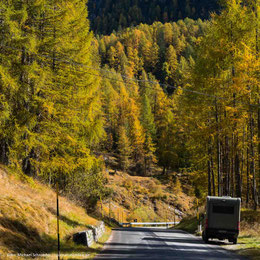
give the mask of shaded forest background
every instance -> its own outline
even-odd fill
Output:
[[[205,1],[197,0],[151,0],[153,1],[145,0],[123,0],[119,1],[105,0],[90,0],[88,4],[89,8],[89,17],[91,22],[91,26],[95,33],[103,34],[103,35],[112,33],[113,30],[118,31],[125,28],[138,25],[141,23],[147,24],[151,24],[155,21],[159,21],[164,23],[172,21],[176,21],[187,18],[198,19],[209,19],[210,13],[218,11],[220,8],[218,0]]]
[[[92,35],[87,17],[86,1],[79,0],[67,1],[30,1],[26,4],[13,0],[10,5],[1,0],[0,72],[1,110],[0,123],[1,162],[20,172],[23,177],[32,176],[54,185],[58,181],[63,191],[76,196],[87,204],[95,204],[99,198],[109,196],[112,191],[107,188],[106,155],[111,154],[117,157],[119,169],[134,175],[147,176],[162,175],[170,181],[184,175],[198,198],[203,198],[207,195],[227,195],[241,197],[245,206],[257,208],[259,204],[260,184],[260,155],[259,38],[259,2],[254,0],[243,1],[238,0],[224,1],[222,11],[206,21],[187,19],[163,23],[158,21],[116,31],[108,35]],[[195,13],[200,14],[200,7],[196,6]],[[104,34],[111,29],[101,29]]]

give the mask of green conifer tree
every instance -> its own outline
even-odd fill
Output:
[[[142,123],[145,131],[147,135],[153,138],[154,141],[156,134],[156,129],[154,121],[154,116],[152,112],[152,110],[149,99],[147,95],[145,95],[143,96],[142,107]]]
[[[117,145],[118,145],[119,157],[119,162],[120,166],[123,171],[127,171],[130,165],[131,149],[130,142],[127,136],[126,130],[124,126],[120,126],[119,129],[119,135]]]

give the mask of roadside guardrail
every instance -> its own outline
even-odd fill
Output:
[[[131,226],[129,227],[136,226],[162,226],[160,225],[166,226],[179,224],[179,222],[126,222],[124,223],[118,223],[122,226]]]

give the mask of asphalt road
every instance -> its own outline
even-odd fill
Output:
[[[222,259],[246,259],[220,247],[220,244],[225,242],[212,241],[208,244],[205,244],[200,237],[196,237],[183,231],[170,229],[156,228],[119,228],[113,230],[111,237],[105,245],[102,252],[94,259],[109,259],[107,260],[116,259],[150,259],[154,260],[156,259],[160,260],[177,259],[205,259],[209,260]]]

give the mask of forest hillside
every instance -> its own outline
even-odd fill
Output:
[[[151,24],[156,21],[159,21],[164,23],[172,21],[176,21],[187,18],[198,19],[209,19],[211,12],[216,12],[220,9],[219,0],[213,0],[209,1],[205,0],[174,0],[170,1],[164,0],[134,0],[113,1],[109,0],[89,0],[88,5],[90,13],[91,28],[96,33],[105,35],[129,27],[139,25],[140,23],[147,24]]]
[[[211,19],[205,22],[187,19],[163,24],[157,21],[151,25],[142,24],[134,28],[129,28],[107,36],[98,36],[96,45],[97,52],[100,59],[104,90],[103,105],[106,116],[105,124],[107,139],[104,145],[107,151],[115,151],[119,157],[121,168],[137,175],[152,175],[154,165],[162,167],[162,176],[175,171],[181,174],[189,174],[189,179],[192,183],[193,191],[197,197],[203,199],[207,195],[225,195],[241,197],[244,206],[257,208],[259,204],[259,158],[260,152],[259,139],[260,135],[259,90],[259,28],[259,5],[254,1],[234,1],[224,2],[222,13],[212,15]]]
[[[167,11],[165,1],[131,1],[117,1],[118,4],[111,5],[112,1],[100,1],[90,2],[83,0],[72,0],[54,1],[49,0],[29,1],[0,1],[0,163],[20,179],[34,179],[53,188],[58,184],[62,195],[79,202],[89,214],[97,213],[102,218],[112,214],[109,209],[111,202],[115,207],[114,218],[121,209],[129,214],[128,220],[139,217],[148,221],[148,217],[160,219],[164,218],[163,208],[169,206],[172,213],[181,214],[194,206],[195,197],[202,206],[207,195],[241,197],[243,207],[256,210],[260,205],[260,115],[259,0],[222,0],[221,10],[208,15],[211,10],[218,10],[213,1],[171,1]],[[121,25],[115,21],[111,10],[122,13]],[[102,32],[93,34],[88,16],[98,27],[93,30]],[[18,207],[19,202],[11,199],[10,204]],[[94,14],[95,7],[106,14]],[[179,197],[186,203],[180,203]]]
[[[149,25],[143,24],[106,35],[95,35],[91,32],[86,0],[65,0],[60,3],[51,1],[30,1],[26,3],[14,0],[9,4],[1,1],[0,46],[0,147],[0,162],[23,176],[33,177],[53,187],[58,183],[62,192],[71,198],[79,199],[87,210],[94,210],[98,201],[110,199],[114,192],[109,183],[107,156],[112,155],[117,159],[116,170],[134,176],[164,179],[167,186],[173,181],[177,183],[187,176],[185,184],[189,185],[189,196],[195,196],[203,203],[207,195],[226,195],[242,198],[243,206],[256,209],[259,205],[260,173],[260,153],[259,40],[259,5],[257,1],[249,0],[223,1],[221,12],[212,14],[208,21],[187,19],[164,23],[157,21]]]

